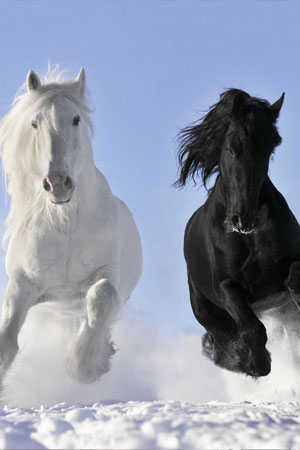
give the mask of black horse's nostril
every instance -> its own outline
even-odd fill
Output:
[[[46,177],[43,181],[43,188],[48,192],[50,192],[52,188],[50,183],[49,182],[47,178]]]
[[[64,186],[68,189],[72,189],[73,187],[73,182],[71,178],[67,175],[64,182]]]
[[[241,219],[239,215],[236,214],[232,216],[232,220],[233,226],[240,230],[241,228],[242,230],[243,226]]]
[[[236,214],[232,215],[231,220],[233,226],[237,231],[242,232],[249,233],[253,231],[255,226],[256,220],[251,217],[245,217],[239,215],[239,214]]]

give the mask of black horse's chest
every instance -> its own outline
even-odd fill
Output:
[[[248,249],[248,256],[238,272],[237,276],[238,280],[244,284],[252,293],[257,299],[285,289],[284,284],[288,274],[288,262],[290,258],[289,248],[285,246],[283,242],[278,237],[276,228],[269,226],[265,226],[252,235],[246,236],[242,238]]]

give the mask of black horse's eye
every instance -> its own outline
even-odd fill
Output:
[[[38,127],[36,121],[32,121],[31,124],[31,126],[35,129],[39,128]]]
[[[226,150],[228,154],[229,153],[230,156],[233,157],[235,156],[235,151],[230,147],[229,146]]]
[[[78,126],[78,125],[80,121],[80,116],[78,115],[74,117],[73,122],[73,126]]]

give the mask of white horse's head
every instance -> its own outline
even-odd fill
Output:
[[[69,202],[73,194],[77,177],[85,157],[86,137],[82,130],[83,123],[82,118],[82,110],[80,103],[83,99],[85,88],[85,72],[82,68],[77,78],[69,84],[67,90],[65,84],[59,95],[60,85],[46,85],[47,93],[51,92],[54,96],[46,103],[37,101],[37,106],[30,115],[29,120],[34,143],[34,152],[38,157],[43,189],[47,192],[52,203],[59,205]],[[34,72],[30,71],[27,76],[27,87],[29,95],[42,96],[45,89],[41,84],[40,80]]]
[[[28,211],[32,206],[34,198],[44,190],[43,198],[55,208],[70,202],[76,189],[76,184],[83,165],[92,160],[92,155],[89,137],[89,131],[92,127],[88,116],[90,111],[85,102],[85,72],[82,68],[75,79],[61,81],[61,74],[51,73],[41,80],[34,71],[30,71],[27,75],[26,83],[22,88],[22,92],[16,96],[12,108],[0,123],[0,142],[8,193],[12,196],[11,210],[8,222],[20,215],[19,210]]]

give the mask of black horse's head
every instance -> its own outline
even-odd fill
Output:
[[[244,233],[250,232],[254,229],[257,218],[257,206],[261,187],[267,176],[270,156],[274,149],[281,141],[275,125],[283,101],[284,95],[271,107],[265,102],[253,98],[241,91],[234,98],[232,110],[232,117],[229,124],[220,153],[219,164],[220,172],[225,190],[226,202],[227,207],[226,222],[230,231],[236,231]]]
[[[264,345],[259,346],[254,349],[251,345],[246,345],[242,339],[233,336],[229,337],[229,336],[218,339],[213,338],[211,334],[205,333],[202,339],[203,354],[211,360],[217,365],[223,368],[235,372],[245,374],[254,378],[268,375],[271,370],[271,359],[270,354]]]
[[[205,187],[209,176],[219,171],[222,182],[226,203],[225,221],[228,231],[235,231],[245,233],[253,231],[258,215],[257,207],[261,187],[267,176],[270,157],[276,146],[280,144],[281,139],[276,128],[276,123],[284,98],[284,93],[279,100],[272,105],[266,101],[255,98],[242,91],[235,89],[231,89],[223,93],[219,102],[211,108],[207,115],[202,119],[201,123],[182,130],[179,138],[180,142],[179,154],[180,174],[177,185],[182,187],[190,176],[195,181],[195,176],[200,172]]]

